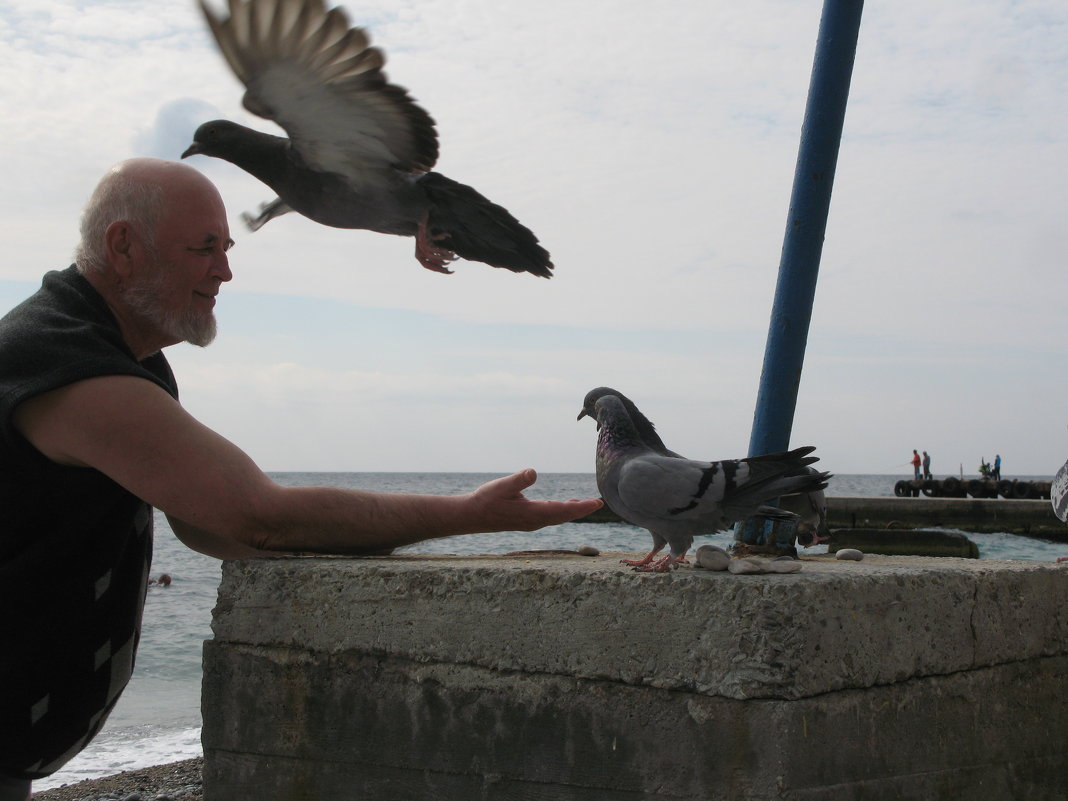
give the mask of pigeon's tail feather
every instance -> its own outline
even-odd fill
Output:
[[[815,450],[815,446],[805,446],[793,450],[756,456],[747,457],[744,461],[751,464],[757,464],[769,462],[776,463],[789,463],[790,467],[800,468],[806,465],[819,461],[818,457],[808,456]]]
[[[741,460],[749,469],[748,478],[736,486],[724,499],[724,508],[739,509],[759,505],[783,495],[813,492],[824,489],[831,474],[818,471],[808,466],[819,459],[808,455],[815,449],[812,445],[790,451],[751,457]]]
[[[756,509],[756,514],[770,519],[787,521],[796,519],[800,516],[785,509],[772,506],[762,505]]]
[[[429,172],[418,181],[431,202],[428,225],[432,235],[441,236],[438,245],[447,248],[464,259],[477,261],[516,272],[527,272],[546,278],[551,277],[553,266],[548,253],[539,243],[535,235],[504,208],[490,201],[472,188],[434,172]]]
[[[724,506],[732,508],[761,504],[784,495],[812,492],[824,489],[827,485],[827,480],[831,477],[831,473],[820,473],[813,475],[805,473],[801,475],[781,475],[768,477],[740,484],[734,492],[724,498]]]

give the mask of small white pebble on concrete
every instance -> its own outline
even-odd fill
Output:
[[[731,559],[728,568],[729,572],[736,574],[755,574],[764,572],[759,560],[747,557],[745,558]]]
[[[599,549],[593,546],[587,545],[582,545],[576,550],[580,555],[593,557],[599,555],[600,553]]]
[[[722,548],[712,545],[701,545],[696,552],[695,559],[697,566],[709,570],[720,571],[727,570],[731,560],[729,554]]]
[[[861,561],[864,556],[863,552],[857,549],[849,548],[839,549],[836,553],[836,559],[841,560]]]
[[[800,571],[803,565],[800,561],[791,559],[783,560],[779,559],[773,560],[767,560],[748,557],[736,559],[731,559],[727,569],[732,573],[739,574],[793,573]]]

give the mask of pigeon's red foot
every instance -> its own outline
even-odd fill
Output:
[[[416,241],[415,254],[418,261],[427,269],[450,275],[452,271],[445,266],[459,257],[454,252],[446,248],[437,246],[435,242],[449,238],[447,233],[431,234],[425,217],[419,225]]]
[[[649,564],[660,550],[656,549],[645,555],[642,559],[636,560],[632,560],[624,559],[620,560],[620,563],[625,565],[637,567]]]
[[[682,558],[669,554],[654,562],[633,567],[636,572],[656,572],[660,573],[667,572],[678,567],[680,563],[686,561]]]

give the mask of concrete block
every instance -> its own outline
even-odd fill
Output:
[[[227,563],[212,626],[218,640],[332,652],[353,650],[413,659],[600,679],[744,699],[766,697],[795,698],[996,664],[1011,655],[1021,658],[1061,653],[1068,641],[1068,571],[1040,563],[878,556],[847,564],[830,558],[805,560],[801,573],[743,576],[687,568],[671,574],[638,574],[620,567],[617,554],[598,557],[498,557],[413,556],[376,559],[319,558],[255,560]]]
[[[1050,564],[870,556],[861,563],[809,559],[799,574],[736,575],[687,569],[665,576],[635,574],[618,566],[618,555],[595,558],[520,556],[252,560],[227,564],[215,614],[215,639],[206,644],[204,692],[205,798],[312,799],[639,799],[811,799],[1008,798],[1063,799],[1068,750],[1068,569]]]

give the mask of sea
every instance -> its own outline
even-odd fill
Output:
[[[188,549],[175,538],[162,514],[155,513],[155,550],[151,576],[170,575],[170,586],[149,585],[135,675],[96,740],[58,772],[33,784],[36,791],[129,770],[201,756],[200,731],[201,650],[203,641],[211,637],[211,618],[221,574],[221,562]],[[604,551],[646,552],[651,544],[647,531],[627,524],[597,523],[569,523],[532,532],[510,532],[462,536],[424,542],[402,549],[411,553],[487,554],[536,549],[572,549],[590,544]],[[271,473],[273,480],[288,486],[318,485],[385,492],[463,494],[500,474],[458,473]],[[980,558],[1049,561],[1068,554],[1068,544],[1005,533],[966,533],[979,546]],[[541,474],[527,497],[559,499],[597,497],[593,473]],[[906,475],[844,475],[833,478],[828,495],[872,497],[893,496],[894,483]],[[732,533],[704,537],[701,541],[726,546],[733,542]],[[826,545],[809,549],[806,553],[826,552]],[[1014,477],[1049,480],[1049,476]]]

